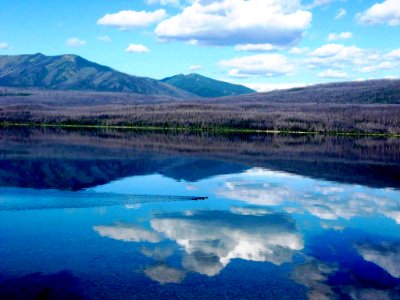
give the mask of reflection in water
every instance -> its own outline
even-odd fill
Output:
[[[333,264],[325,263],[317,259],[313,259],[305,264],[296,266],[292,276],[294,280],[308,288],[308,298],[313,300],[328,299],[369,299],[373,300],[378,299],[400,299],[400,295],[399,282],[388,282],[386,277],[379,278],[379,274],[374,274],[373,270],[364,269],[364,272],[370,272],[369,276],[357,273],[344,274],[345,269]],[[351,272],[353,270],[345,270]]]
[[[334,266],[326,264],[320,261],[316,260],[312,260],[306,264],[296,266],[296,267],[293,273],[293,279],[299,283],[307,287],[309,291],[308,294],[310,299],[314,300],[321,299],[336,299],[335,294],[331,286],[329,286],[327,282],[329,277],[335,272],[336,272],[338,268]]]
[[[396,243],[384,242],[378,244],[374,244],[369,242],[365,242],[356,245],[355,247],[360,255],[367,261],[371,262],[377,265],[383,269],[387,272],[393,277],[400,278],[400,243]]]
[[[357,216],[372,216],[378,214],[385,216],[400,224],[400,192],[395,190],[381,190],[352,185],[338,185],[334,183],[327,182],[319,183],[294,175],[286,173],[276,173],[271,171],[259,169],[252,169],[245,173],[244,179],[240,180],[231,181],[229,177],[217,191],[217,195],[230,199],[242,201],[249,204],[255,205],[284,206],[287,212],[307,213],[323,220],[351,219]]]
[[[48,189],[78,190],[103,184],[124,177],[158,173],[177,180],[192,182],[218,175],[238,173],[251,168],[260,167],[321,179],[379,187],[400,187],[400,139],[390,138],[382,138],[297,135],[234,134],[218,135],[210,133],[169,133],[142,131],[126,131],[96,130],[88,131],[66,130],[51,128],[44,129],[26,128],[2,128],[0,132],[0,186]]]
[[[111,226],[95,226],[94,230],[99,233],[100,236],[105,237],[127,242],[145,242],[158,243],[161,239],[159,235],[155,232],[146,229],[139,226],[135,224],[118,223]]]
[[[2,129],[0,136],[0,299],[21,294],[21,298],[58,295],[79,299],[81,285],[89,299],[205,299],[304,299],[308,296],[312,299],[400,299],[400,139],[330,137],[326,136],[234,135],[215,135],[211,133],[180,133],[164,134],[160,132],[45,130],[30,129],[26,130]],[[209,197],[207,201],[187,201],[193,193]],[[162,194],[151,199],[139,199],[129,195]],[[165,195],[184,195],[172,199]]]
[[[196,211],[189,213],[170,213],[157,215],[150,223],[156,231],[164,233],[168,238],[176,241],[186,252],[184,264],[187,269],[204,275],[213,276],[219,273],[233,259],[239,258],[250,261],[269,262],[278,265],[290,261],[294,251],[303,249],[303,240],[296,228],[295,221],[288,216],[271,212],[264,215],[239,214],[226,211]]]
[[[49,274],[33,273],[22,277],[9,279],[4,281],[0,281],[0,298],[5,300],[10,299],[28,299],[26,300],[35,299],[51,299],[68,300],[73,299],[77,300],[82,299],[87,299],[84,295],[84,290],[80,280],[68,271],[62,271],[55,274]]]
[[[121,224],[110,226],[95,226],[94,230],[103,236],[123,241],[144,241],[152,243],[157,243],[161,241],[160,235],[176,242],[185,252],[183,264],[186,270],[210,276],[215,276],[233,260],[238,258],[249,261],[268,262],[278,265],[291,261],[293,252],[302,250],[304,246],[303,240],[296,227],[294,220],[287,215],[275,213],[265,209],[252,208],[234,208],[230,211],[195,211],[157,214],[150,221],[153,232],[135,225]],[[155,255],[146,249],[145,256],[151,256]]]
[[[158,266],[153,266],[147,267],[144,271],[145,274],[151,279],[160,283],[161,284],[173,283],[177,284],[181,283],[184,279],[186,275],[184,271],[166,266],[167,265],[156,265]]]

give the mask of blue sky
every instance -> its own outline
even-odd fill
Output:
[[[39,52],[49,55],[72,53],[130,74],[160,78],[176,74],[196,72],[206,76],[246,85],[261,90],[324,82],[400,77],[400,0],[367,1],[363,0],[148,0],[28,0],[10,1],[0,0],[0,54],[22,54]]]

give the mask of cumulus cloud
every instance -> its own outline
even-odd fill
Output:
[[[180,0],[146,0],[146,3],[149,5],[159,4],[162,5],[167,6],[165,5],[179,6],[180,2]]]
[[[382,2],[375,4],[365,11],[357,15],[357,17],[360,23],[371,25],[384,24],[391,26],[396,26],[400,25],[400,0],[386,0]]]
[[[145,46],[141,44],[130,44],[126,49],[125,51],[129,53],[148,53],[150,50]]]
[[[260,54],[251,56],[239,57],[228,60],[220,61],[219,65],[224,68],[230,68],[229,76],[234,77],[266,76],[267,77],[280,76],[288,74],[293,72],[295,68],[293,64],[291,64],[285,56],[278,54]]]
[[[308,54],[308,59],[307,61],[310,67],[325,67],[332,68],[336,69],[351,66],[361,66],[369,64],[371,61],[375,61],[380,58],[379,56],[374,53],[371,53],[368,51],[355,46],[346,46],[339,44],[335,44],[333,43],[324,45],[316,49]]]
[[[99,36],[96,38],[100,41],[107,43],[111,43],[112,40],[111,39],[109,36]]]
[[[240,259],[263,262],[267,261],[277,265],[291,261],[293,252],[303,250],[304,242],[296,227],[295,221],[289,216],[272,212],[266,213],[265,208],[256,213],[257,208],[237,209],[233,212],[223,211],[194,211],[189,214],[181,213],[166,213],[157,215],[150,221],[154,230],[163,234],[170,239],[176,241],[186,252],[183,264],[187,270],[210,276],[217,275],[233,259]]]
[[[330,33],[328,36],[328,41],[333,41],[340,40],[349,39],[353,37],[353,34],[350,32],[343,32],[339,33]]]
[[[310,50],[308,47],[298,48],[300,47],[292,47],[294,48],[290,49],[289,53],[291,54],[298,55],[306,53]]]
[[[274,51],[282,48],[275,46],[271,44],[240,44],[235,46],[235,50],[238,51],[260,52]]]
[[[341,8],[337,13],[335,17],[335,20],[338,20],[343,18],[347,13],[347,11],[345,9]]]
[[[308,84],[302,83],[275,83],[277,84],[269,83],[251,83],[247,84],[243,84],[246,86],[258,92],[267,92],[275,90],[281,90],[302,87],[306,86]]]
[[[141,227],[135,224],[119,223],[109,226],[94,226],[93,228],[100,236],[122,241],[127,242],[146,242],[157,243],[161,241],[161,239],[158,233],[152,231]]]
[[[397,60],[400,60],[400,49],[396,49],[390,52],[385,55],[385,58]]]
[[[112,14],[107,14],[97,21],[97,24],[106,26],[110,26],[117,27],[121,29],[126,29],[143,28],[160,21],[166,17],[166,12],[163,8],[152,12],[142,11],[127,10]]]
[[[392,69],[396,67],[396,64],[392,62],[387,61],[383,61],[383,62],[377,64],[365,66],[366,67],[362,67],[360,71],[365,73],[378,71],[381,70],[388,70]]]
[[[159,266],[155,266],[147,267],[144,271],[144,273],[151,279],[161,284],[169,284],[173,283],[177,284],[181,283],[184,279],[186,275],[184,271],[163,265],[157,265]]]
[[[337,70],[328,69],[328,70],[322,72],[317,75],[320,78],[348,78],[348,74],[345,72]]]
[[[71,38],[67,40],[66,45],[70,47],[81,47],[85,45],[86,43],[87,42],[78,38]]]
[[[312,17],[311,13],[301,8],[300,1],[278,0],[223,0],[219,1],[195,1],[180,13],[163,21],[157,26],[155,33],[160,39],[167,40],[191,41],[203,45],[226,45],[249,44],[269,44],[279,46],[286,46],[294,44],[300,40],[305,30],[309,27]]]
[[[0,50],[5,50],[9,48],[9,45],[8,44],[4,42],[0,42]]]
[[[203,68],[203,66],[201,65],[192,65],[188,67],[189,71],[197,71]]]
[[[313,0],[311,3],[304,6],[307,9],[312,9],[316,7],[329,5],[330,3],[334,1],[335,0]]]

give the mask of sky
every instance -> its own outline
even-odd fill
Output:
[[[159,79],[178,74],[198,73],[202,75],[235,83],[243,84],[260,91],[329,82],[362,80],[384,78],[400,78],[400,0],[211,0],[24,0],[12,1],[0,0],[0,55],[9,55],[41,53],[48,55],[73,54],[129,74]]]

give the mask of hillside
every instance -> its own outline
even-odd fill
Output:
[[[0,56],[0,86],[26,88],[33,88],[57,90],[78,90],[82,91],[86,90],[136,93],[147,95],[157,95],[179,97],[184,98],[192,96],[187,93],[177,88],[150,78],[139,77],[133,76],[116,71],[111,68],[91,62],[81,57],[74,55],[46,56],[39,53],[32,55]]]
[[[239,95],[255,93],[255,91],[244,86],[240,85],[233,84],[217,80],[202,76],[198,74],[193,74],[185,75],[182,74],[162,79],[161,81],[186,91],[193,94],[203,97],[218,97]]]
[[[342,104],[400,104],[400,80],[388,80],[374,80],[354,82],[346,82],[323,84],[285,90],[279,90],[263,93],[254,94],[237,97],[230,97],[218,100],[218,102],[231,103],[257,103],[270,104],[299,103]]]

